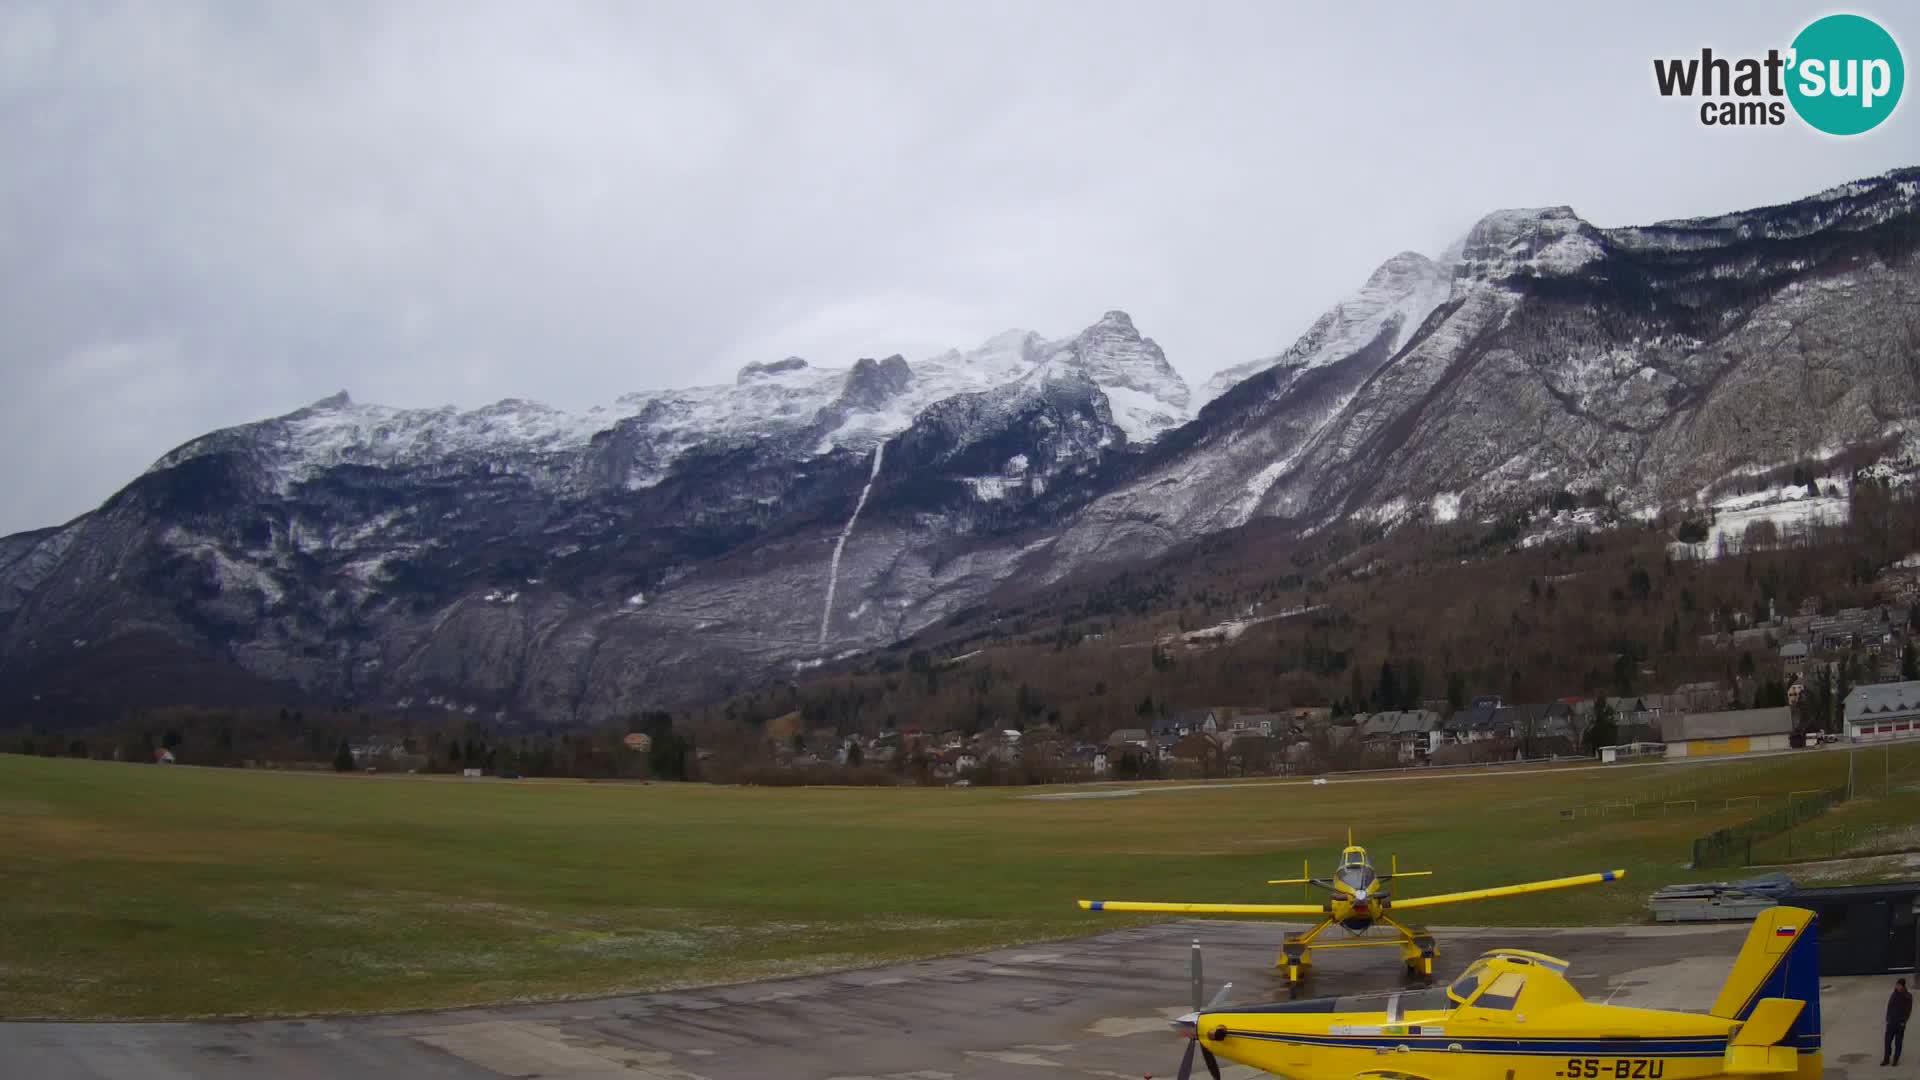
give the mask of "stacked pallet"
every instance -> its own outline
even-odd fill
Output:
[[[1750,921],[1767,908],[1777,905],[1795,886],[1785,874],[1775,873],[1742,881],[1701,883],[1667,886],[1653,894],[1648,904],[1658,922]]]

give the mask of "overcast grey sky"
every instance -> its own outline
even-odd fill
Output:
[[[419,3],[0,0],[0,454],[0,533],[56,523],[92,507],[171,447],[210,429],[285,412],[338,389],[392,406],[478,405],[512,395],[579,409],[636,389],[729,380],[741,363],[798,354],[823,363],[971,345],[1010,326],[1067,336],[1114,308],[1126,309],[1189,380],[1281,348],[1397,250],[1437,252],[1492,208],[1565,204],[1603,227],[1776,203],[1920,159],[1914,101],[1870,136],[1833,140],[1803,128],[1703,129],[1692,106],[1652,91],[1651,58],[1783,47],[1824,5],[1119,3],[801,2]],[[1920,41],[1920,17],[1887,3],[1862,8],[1907,43]]]

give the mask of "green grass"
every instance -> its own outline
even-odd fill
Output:
[[[1219,785],[1112,799],[1036,802],[1020,789],[740,789],[699,786],[433,780],[154,767],[0,756],[0,1017],[149,1017],[377,1010],[613,993],[864,964],[1113,929],[1127,918],[1080,913],[1075,898],[1297,901],[1301,891],[1260,884],[1298,871],[1303,855],[1324,873],[1350,825],[1383,866],[1396,851],[1407,868],[1439,871],[1408,894],[1627,867],[1627,883],[1436,911],[1435,924],[1562,925],[1644,921],[1644,895],[1659,884],[1712,876],[1684,871],[1692,837],[1751,815],[1752,806],[1724,808],[1727,795],[1779,796],[1844,779],[1845,758],[1824,752],[1737,766],[1663,767],[1326,785]],[[1696,810],[1560,820],[1560,809],[1610,801],[1655,804],[1684,790]]]

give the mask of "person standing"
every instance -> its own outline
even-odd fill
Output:
[[[1898,1065],[1904,1039],[1904,1030],[1912,1011],[1912,996],[1908,990],[1904,979],[1898,979],[1886,1007],[1884,1046],[1881,1066]]]

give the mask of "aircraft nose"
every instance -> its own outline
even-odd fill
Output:
[[[1200,1014],[1196,1012],[1190,1012],[1179,1017],[1170,1022],[1172,1027],[1181,1034],[1190,1037],[1195,1037],[1197,1033],[1197,1027]]]

